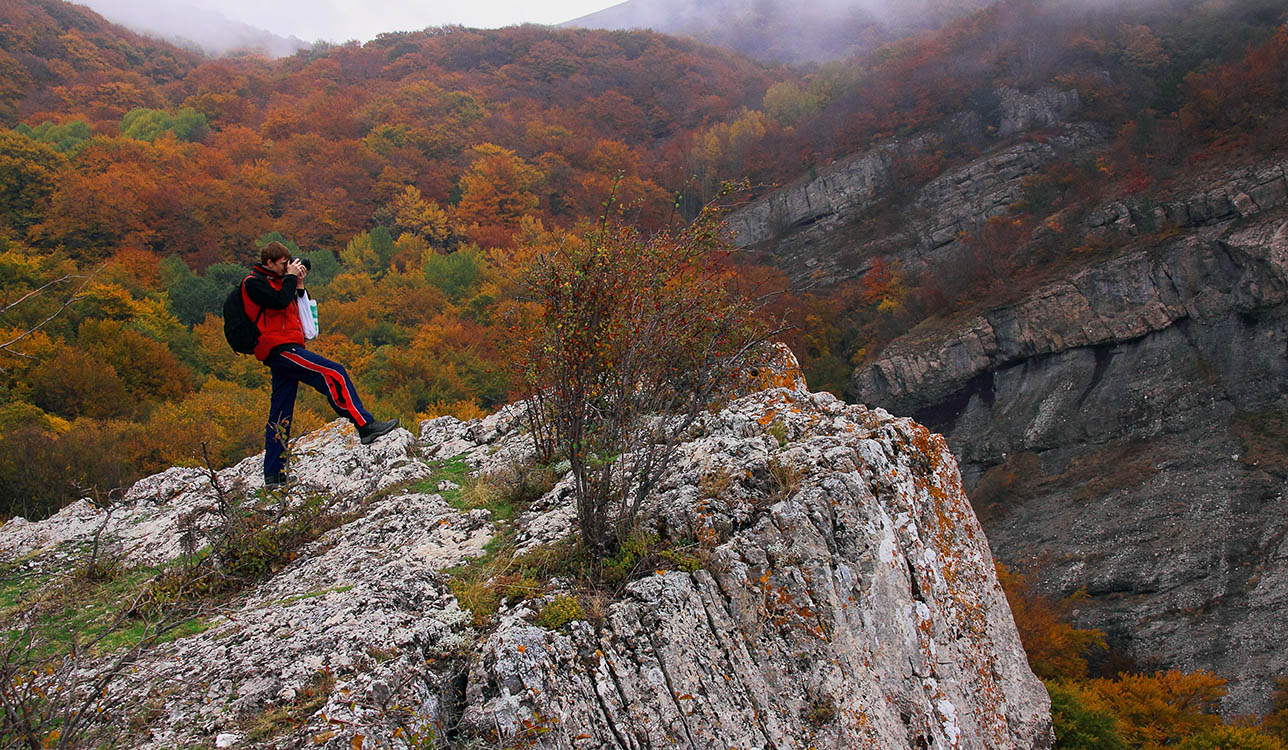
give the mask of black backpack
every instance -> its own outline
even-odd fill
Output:
[[[243,354],[253,354],[258,340],[258,317],[263,315],[262,307],[256,320],[251,320],[246,311],[242,295],[242,289],[245,281],[251,277],[247,276],[227,296],[223,305],[224,332],[227,342],[235,352]]]

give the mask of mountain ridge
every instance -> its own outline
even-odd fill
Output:
[[[1278,230],[1277,178],[1259,173],[1282,159],[1286,102],[1283,4],[1262,0],[1078,6],[1039,2],[1005,2],[849,63],[798,70],[752,63],[732,53],[659,34],[523,28],[486,32],[454,28],[388,35],[368,44],[312,49],[283,60],[205,60],[131,34],[104,35],[73,6],[42,0],[4,28],[6,122],[27,126],[1,135],[17,179],[5,184],[0,283],[7,301],[104,264],[84,299],[50,324],[0,376],[4,394],[0,494],[56,510],[78,484],[110,488],[198,455],[205,440],[219,463],[236,461],[262,441],[262,370],[228,355],[206,302],[258,242],[278,232],[316,261],[310,285],[327,307],[323,346],[342,353],[382,414],[467,416],[504,404],[507,387],[496,346],[507,306],[519,299],[510,259],[559,242],[567,228],[598,215],[612,196],[647,230],[683,220],[720,193],[724,178],[748,175],[761,192],[740,219],[755,257],[779,266],[742,269],[750,279],[813,281],[782,298],[801,325],[790,335],[815,387],[917,413],[948,436],[1002,559],[1032,566],[1049,593],[1070,593],[1082,581],[1097,593],[1077,614],[1144,666],[1208,667],[1236,674],[1226,711],[1264,709],[1269,686],[1220,640],[1238,610],[1225,607],[1257,589],[1256,565],[1277,559],[1266,519],[1247,512],[1271,501],[1286,448],[1278,374],[1254,345],[1279,346],[1279,303],[1233,292],[1208,319],[1196,308],[1148,303],[1165,278],[1273,288],[1275,265],[1230,245],[1266,247]],[[1074,525],[1085,506],[1123,524],[1101,536],[1124,550],[1147,538],[1174,567],[1047,534]],[[1106,322],[1084,312],[1104,295],[1057,293],[1100,283],[1134,304],[1114,308],[1139,335],[1089,336]],[[54,312],[61,299],[40,299],[4,320],[17,334]],[[1219,554],[1196,554],[1197,541],[1235,519],[1247,521]],[[1264,368],[1262,385],[1225,355],[1241,347]],[[877,387],[854,375],[872,366],[911,391]],[[1161,502],[1166,492],[1212,510],[1208,518]],[[123,116],[138,108],[157,129],[125,132]],[[1065,559],[1083,554],[1106,561],[1104,578]],[[183,109],[205,118],[207,130],[173,127]],[[319,426],[324,407],[301,405],[301,428]],[[387,316],[372,313],[371,298],[391,300]],[[1170,524],[1188,531],[1174,540],[1155,536]],[[1014,323],[1033,311],[1041,330]],[[1115,601],[1143,602],[1141,618]],[[1072,442],[1056,441],[1060,416]]]

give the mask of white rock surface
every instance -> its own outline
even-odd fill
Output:
[[[403,430],[365,447],[339,422],[301,439],[294,446],[295,493],[322,492],[353,519],[322,536],[277,575],[242,594],[210,619],[208,629],[151,651],[131,676],[113,688],[153,719],[129,746],[156,750],[183,746],[288,747],[407,747],[416,734],[451,747],[477,743],[556,748],[769,747],[1042,748],[1052,741],[1045,689],[1029,671],[993,569],[989,548],[961,490],[956,465],[941,439],[910,421],[806,391],[792,359],[785,371],[748,380],[764,387],[707,416],[680,453],[643,514],[646,527],[669,539],[707,539],[700,569],[644,574],[606,607],[600,622],[576,621],[552,632],[533,624],[538,602],[504,607],[499,623],[478,633],[447,588],[448,569],[482,553],[495,530],[488,510],[455,510],[438,494],[456,489],[434,477],[433,461],[462,458],[475,471],[495,472],[533,455],[517,406],[469,423],[446,417],[422,423],[419,440]],[[103,531],[136,565],[160,562],[178,555],[180,518],[216,501],[210,480],[197,470],[176,468],[137,483]],[[102,512],[80,502],[37,524],[15,519],[0,529],[0,559],[52,571],[105,522]],[[564,539],[572,530],[570,489],[564,480],[517,519],[516,542],[525,550]],[[272,711],[296,705],[327,674],[335,685],[302,726],[251,743],[247,729]],[[225,491],[258,486],[257,456],[217,475]]]

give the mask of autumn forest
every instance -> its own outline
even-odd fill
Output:
[[[1128,10],[1074,12],[1058,4],[1015,0],[860,58],[803,69],[772,67],[692,42],[645,32],[560,31],[531,25],[486,32],[453,27],[382,36],[366,45],[320,46],[276,62],[254,56],[208,60],[112,26],[84,8],[55,0],[6,4],[0,27],[0,155],[2,407],[0,486],[5,512],[42,516],[83,492],[107,492],[149,472],[197,460],[203,444],[221,466],[255,451],[261,427],[266,370],[228,350],[220,335],[219,304],[265,242],[279,238],[313,261],[310,289],[321,302],[321,349],[349,364],[378,411],[413,419],[443,413],[474,415],[505,401],[509,387],[501,350],[507,309],[524,304],[513,270],[537,249],[610,209],[648,230],[690,219],[728,180],[749,179],[752,195],[848,153],[927,128],[960,110],[989,111],[999,86],[1074,86],[1119,138],[1093,162],[1064,162],[1033,181],[1030,199],[970,239],[991,272],[912,278],[883,263],[838,288],[790,288],[780,304],[796,327],[789,336],[816,387],[842,392],[849,370],[901,330],[994,299],[1004,277],[1030,278],[1103,249],[1066,247],[1054,236],[1022,256],[1005,250],[1049,216],[1110,190],[1161,191],[1192,163],[1227,151],[1271,148],[1283,134],[1287,44],[1275,3],[1237,2],[1222,9],[1182,1]],[[949,142],[899,167],[910,185],[986,148],[988,143]],[[747,255],[745,273],[785,287],[768,259]],[[324,403],[311,399],[299,417],[304,430],[330,418]]]
[[[383,35],[366,44],[320,45],[278,61],[250,55],[211,59],[112,25],[85,8],[58,0],[14,0],[0,5],[0,517],[43,518],[80,496],[105,498],[143,476],[177,465],[229,465],[261,450],[269,373],[258,361],[232,352],[223,339],[220,305],[269,241],[279,240],[313,264],[307,282],[322,319],[316,350],[347,365],[371,411],[413,423],[436,415],[479,416],[505,403],[514,390],[506,345],[511,321],[532,307],[519,271],[529,259],[610,214],[646,232],[682,226],[718,197],[732,208],[862,150],[931,132],[963,113],[995,121],[999,88],[1074,90],[1109,141],[1093,154],[1062,158],[1026,180],[1024,198],[966,237],[957,265],[913,272],[882,258],[867,259],[842,280],[815,284],[757,252],[729,252],[742,278],[770,292],[813,389],[845,394],[851,373],[901,334],[1012,299],[1052,276],[1114,254],[1118,246],[1060,230],[1112,196],[1158,200],[1212,165],[1281,150],[1288,131],[1288,37],[1282,3],[1275,0],[1163,0],[1121,5],[1034,0],[1008,0],[852,59],[798,67],[764,64],[725,50],[655,33],[516,27],[487,31],[450,27]],[[1063,624],[1061,608],[1003,572],[1031,657],[1048,680],[1083,678],[1098,636]],[[899,181],[869,221],[896,223],[902,199],[928,180],[985,152],[1002,137],[992,131],[978,137],[943,136],[895,165]],[[1165,703],[1179,695],[1206,707],[1220,692],[1205,676],[1177,675],[1138,688]],[[1079,709],[1113,714],[1125,688],[1107,683],[1052,695]],[[333,419],[324,399],[307,392],[296,413],[297,434]],[[1131,746],[1158,747],[1178,740],[1160,724],[1142,728]],[[1216,722],[1191,711],[1185,733]],[[1039,142],[1048,136],[1039,128],[1019,136]]]

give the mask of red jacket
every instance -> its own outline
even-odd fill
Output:
[[[243,281],[242,288],[243,302],[248,316],[257,322],[259,335],[254,354],[260,361],[266,360],[275,348],[287,344],[304,344],[305,338],[296,302],[298,294],[297,288],[298,278],[292,274],[280,276],[257,264],[253,274]]]

